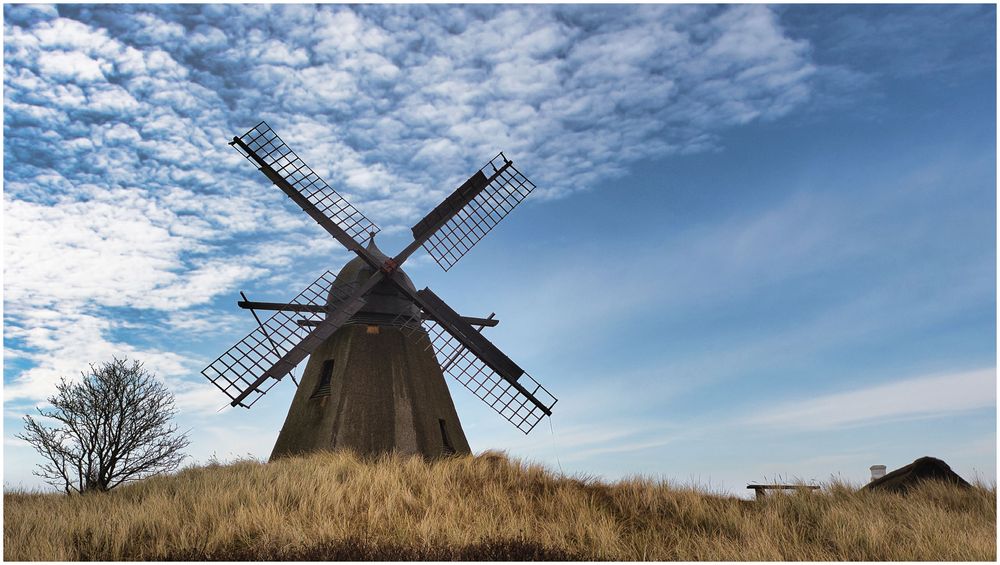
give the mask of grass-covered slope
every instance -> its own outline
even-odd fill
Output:
[[[392,458],[365,462],[347,453],[326,453],[265,464],[250,462],[187,469],[175,475],[154,478],[107,493],[72,496],[8,492],[4,496],[4,560],[205,560],[495,559],[512,560],[996,560],[996,487],[964,489],[929,483],[907,497],[881,493],[857,493],[844,485],[832,485],[819,492],[772,496],[760,501],[740,500],[642,479],[611,483],[557,477],[542,467],[526,465],[494,453],[427,463],[419,459]]]

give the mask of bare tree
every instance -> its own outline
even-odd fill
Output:
[[[185,457],[181,452],[189,443],[186,434],[178,434],[176,426],[170,423],[176,412],[173,395],[137,361],[128,364],[127,359],[114,359],[97,367],[91,365],[89,374],[83,372],[83,381],[75,383],[63,378],[57,386],[57,394],[47,400],[52,408],[38,409],[40,416],[60,422],[56,427],[45,427],[29,415],[25,417],[25,430],[18,437],[32,445],[45,459],[34,473],[67,493],[109,490],[124,483],[175,469]]]

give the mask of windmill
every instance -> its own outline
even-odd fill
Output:
[[[480,333],[483,328],[498,325],[493,313],[485,319],[459,315],[427,287],[418,291],[400,266],[421,246],[446,272],[532,191],[534,186],[501,151],[412,228],[413,241],[394,257],[383,254],[373,240],[380,229],[311,170],[264,121],[229,143],[346,248],[357,255],[336,274],[327,270],[288,303],[252,302],[242,292],[238,307],[250,310],[259,325],[201,372],[231,399],[231,406],[251,407],[299,363],[309,357],[270,459],[315,450],[350,448],[364,455],[395,452],[419,454],[429,458],[470,451],[443,375],[451,376],[527,435],[558,400]],[[262,323],[257,311],[275,311]]]

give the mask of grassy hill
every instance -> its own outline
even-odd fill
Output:
[[[610,484],[557,476],[542,467],[521,463],[495,453],[433,462],[396,457],[366,462],[346,453],[326,453],[265,464],[253,461],[186,469],[174,475],[153,478],[109,492],[82,496],[12,492],[4,494],[4,560],[359,560],[486,560],[990,560],[996,560],[996,486],[965,489],[928,483],[908,497],[879,493],[855,493],[847,485],[831,484],[819,492],[771,496],[759,501],[736,499],[640,478]]]

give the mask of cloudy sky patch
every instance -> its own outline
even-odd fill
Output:
[[[612,6],[8,5],[4,7],[4,308],[6,429],[17,432],[16,416],[53,393],[55,381],[117,354],[142,359],[174,388],[186,423],[222,431],[221,419],[275,433],[291,390],[277,392],[264,421],[217,411],[225,399],[198,375],[201,368],[254,326],[231,304],[241,289],[260,299],[286,300],[324,269],[340,266],[349,255],[227,145],[227,141],[266,119],[312,168],[382,228],[380,243],[387,252],[406,244],[410,226],[501,149],[539,186],[530,199],[446,278],[421,254],[408,263],[408,270],[474,316],[496,309],[504,323],[490,335],[560,396],[574,466],[612,475],[625,469],[670,472],[650,461],[698,436],[686,430],[721,405],[741,414],[760,403],[754,392],[772,386],[824,414],[846,394],[923,390],[913,375],[970,375],[970,367],[989,371],[995,351],[995,243],[995,140],[979,130],[996,122],[988,99],[995,69],[995,12],[991,7]],[[475,448],[501,446],[548,460],[547,444],[490,429],[485,414],[455,394]],[[779,395],[762,409],[760,422],[793,417],[792,400]],[[604,398],[609,430],[587,440],[591,404]],[[31,459],[22,448],[9,471],[26,478]],[[982,382],[958,380],[957,390],[980,390]],[[825,418],[831,428],[858,422]],[[807,395],[792,374],[815,386]],[[208,445],[195,445],[196,457],[213,452]]]

